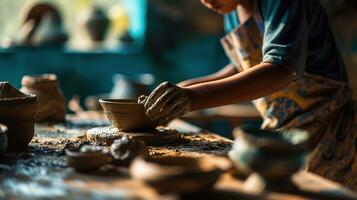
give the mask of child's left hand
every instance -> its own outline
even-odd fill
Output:
[[[191,105],[191,99],[186,89],[182,88],[168,82],[164,82],[157,87],[149,96],[146,101],[144,106],[145,106],[147,116],[153,120],[168,121],[185,114],[190,111]]]

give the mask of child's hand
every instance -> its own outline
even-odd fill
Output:
[[[161,84],[150,94],[145,103],[145,107],[147,116],[153,120],[168,121],[185,114],[190,111],[191,105],[191,100],[187,91],[186,90],[168,82],[165,82]]]

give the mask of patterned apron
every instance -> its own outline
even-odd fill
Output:
[[[335,181],[342,183],[351,188],[357,190],[357,105],[352,99],[352,92],[348,84],[323,77],[305,73],[297,78],[287,89],[280,91],[269,96],[258,99],[253,102],[261,114],[264,120],[261,128],[268,129],[282,129],[297,128],[307,130],[311,134],[313,150],[307,168],[308,170]],[[221,41],[227,55],[240,72],[252,67],[258,64],[262,61],[262,45],[263,21],[260,16],[253,15],[246,22],[223,37]]]

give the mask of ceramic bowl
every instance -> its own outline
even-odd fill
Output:
[[[0,155],[2,154],[6,151],[8,144],[7,131],[7,127],[3,125],[0,124]]]
[[[135,178],[143,181],[150,186],[156,189],[158,192],[163,194],[168,193],[190,193],[200,191],[211,188],[216,183],[222,171],[208,159],[183,157],[173,157],[151,158],[137,157],[130,166],[130,173]]]
[[[309,135],[306,131],[298,130],[272,131],[262,130],[249,127],[243,127],[235,130],[235,134],[237,137],[232,149],[229,153],[229,156],[240,170],[247,173],[256,172],[265,179],[274,180],[287,180],[304,165],[309,147]]]
[[[110,156],[107,154],[100,152],[87,152],[73,151],[66,149],[66,153],[67,165],[74,168],[75,170],[80,171],[89,171],[98,169],[103,166],[109,163],[110,161]]]
[[[137,103],[137,100],[129,100],[107,99],[101,99],[99,101],[104,111],[107,118],[112,122],[113,126],[119,129],[119,131],[136,131],[141,130],[154,129],[158,124],[158,122],[152,121],[145,115],[144,110],[144,105]]]

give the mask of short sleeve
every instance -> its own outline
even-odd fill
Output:
[[[304,4],[304,0],[261,0],[261,6],[260,6],[262,17],[264,21],[264,27],[263,50],[262,48],[263,56],[263,62],[265,62],[292,67],[296,75],[300,75],[304,71],[307,57],[307,48],[308,30]]]

